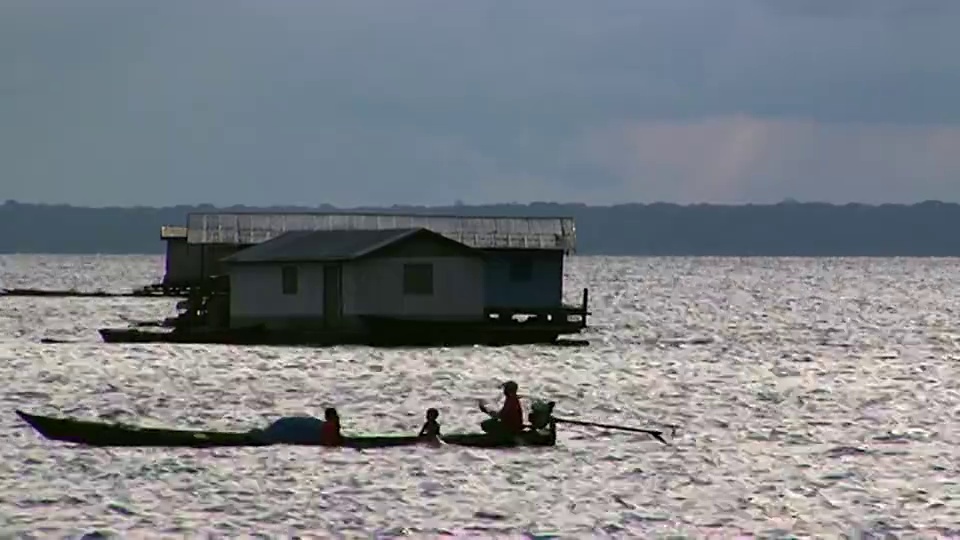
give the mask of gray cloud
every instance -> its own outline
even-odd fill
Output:
[[[895,19],[949,15],[956,15],[960,7],[952,0],[807,0],[792,2],[785,2],[774,0],[756,0],[756,5],[761,9],[779,15],[835,19],[840,18],[880,18]]]
[[[636,182],[660,185],[658,178],[639,179],[580,148],[586,135],[619,123],[662,125],[741,115],[772,121],[831,124],[926,125],[933,130],[960,121],[960,69],[957,3],[927,0],[802,2],[685,0],[576,2],[572,0],[461,2],[419,0],[285,1],[149,2],[93,0],[86,2],[12,0],[0,4],[0,152],[4,197],[109,204],[195,202],[386,204],[541,199],[609,201],[646,197]],[[824,199],[834,196],[832,176],[867,174],[868,168],[852,168],[839,148],[817,174],[826,179],[803,190]],[[677,174],[661,197],[718,198],[724,194],[702,188],[702,180]],[[739,198],[788,196],[797,189],[771,179],[768,184],[747,183]]]

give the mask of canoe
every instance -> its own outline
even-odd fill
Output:
[[[17,415],[47,439],[95,447],[158,447],[181,448],[255,447],[282,444],[308,446],[325,446],[317,442],[278,442],[267,440],[260,429],[246,432],[205,431],[139,427],[130,425],[36,415],[17,410]],[[556,445],[556,431],[551,427],[545,431],[527,431],[519,437],[510,438],[498,437],[483,433],[442,435],[442,441],[449,445],[480,448],[546,447]],[[413,435],[372,435],[368,436],[345,436],[340,447],[359,449],[399,447],[426,444],[433,442]]]

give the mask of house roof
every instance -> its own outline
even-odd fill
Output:
[[[403,228],[397,229],[362,230],[290,231],[265,242],[243,249],[221,260],[226,263],[306,262],[325,262],[353,260],[371,255],[382,249],[415,236],[430,236],[442,242],[452,244],[465,251],[480,253],[479,251],[434,232],[424,228]]]
[[[258,244],[289,231],[302,230],[337,230],[425,228],[472,247],[482,249],[522,249],[575,251],[576,229],[573,217],[451,216],[429,214],[411,214],[367,212],[300,212],[296,213],[244,212],[215,212],[211,213],[192,213],[187,216],[187,241],[191,244],[216,244],[249,245]]]

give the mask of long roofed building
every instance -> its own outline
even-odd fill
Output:
[[[545,335],[574,332],[586,326],[587,295],[584,289],[581,306],[566,306],[563,301],[563,267],[565,256],[575,251],[576,235],[574,220],[568,217],[502,217],[377,213],[299,213],[219,212],[189,214],[185,228],[165,227],[162,236],[168,243],[165,285],[194,290],[180,317],[182,324],[219,327],[264,324],[277,327],[288,324],[323,327],[330,330],[333,319],[345,324],[354,316],[362,318],[367,327],[386,316],[392,321],[418,319],[428,314],[449,321],[468,314],[482,325],[494,324],[497,333],[513,326],[517,316],[531,321],[522,332]],[[403,237],[404,245],[415,251],[425,249],[430,237],[416,232],[418,243],[410,244],[404,238],[415,231],[427,232],[450,243],[429,245],[463,245],[459,259],[428,250],[401,265],[405,272],[387,276],[388,259],[360,264],[358,254],[331,256],[352,242],[378,244],[370,239]],[[412,263],[419,256],[441,257],[427,262],[435,267],[430,287],[437,287],[433,301],[397,288],[424,262]],[[305,289],[290,293],[294,275],[302,276]],[[372,271],[384,274],[361,287]],[[386,286],[375,298],[363,294]],[[295,252],[300,261],[285,260]],[[269,291],[270,301],[259,297]]]

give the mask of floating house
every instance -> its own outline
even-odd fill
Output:
[[[573,219],[374,214],[320,214],[211,213],[189,215],[185,234],[169,238],[166,282],[193,287],[197,292],[187,315],[190,330],[239,334],[249,339],[260,331],[279,341],[303,341],[304,334],[331,342],[403,341],[418,336],[416,341],[505,342],[554,341],[560,334],[577,333],[587,325],[586,289],[580,306],[563,305],[563,262],[576,245]],[[110,341],[134,340],[128,331],[108,330]]]

